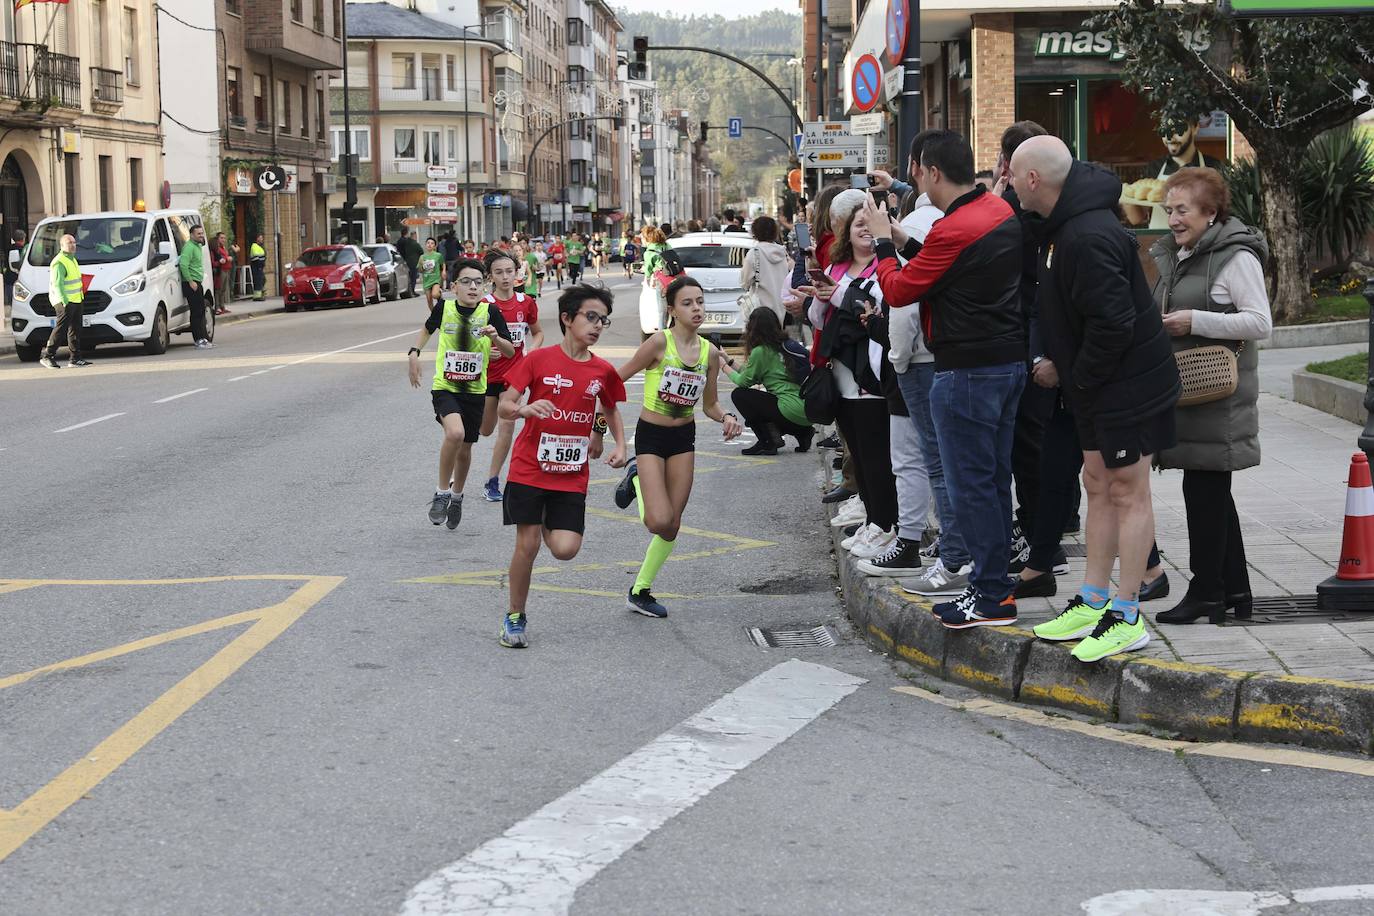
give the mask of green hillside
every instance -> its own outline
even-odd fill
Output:
[[[801,14],[774,10],[730,20],[719,16],[680,16],[619,11],[627,46],[634,35],[648,35],[652,44],[683,45],[717,49],[741,58],[763,71],[790,97],[803,78],[802,70],[787,66],[787,58],[765,54],[799,55],[802,41]],[[756,76],[727,60],[700,52],[650,52],[650,63],[661,90],[667,93],[706,90],[708,98],[692,106],[694,118],[724,128],[729,117],[742,117],[745,124],[767,128],[790,140],[793,128],[783,102]],[[786,175],[787,149],[773,137],[746,129],[744,139],[730,140],[723,129],[708,134],[712,160],[722,174],[722,200],[730,201],[771,194],[774,179]]]

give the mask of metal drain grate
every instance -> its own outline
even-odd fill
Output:
[[[827,626],[823,625],[807,629],[779,629],[775,630],[753,627],[745,628],[747,634],[755,645],[764,648],[831,648],[837,645],[834,632]]]
[[[1374,613],[1354,611],[1317,609],[1317,595],[1304,595],[1257,597],[1253,599],[1253,617],[1249,620],[1236,620],[1228,615],[1228,625],[1253,626],[1268,624],[1353,622],[1374,622]]]
[[[1082,544],[1069,543],[1061,545],[1064,554],[1068,557],[1076,557],[1081,558],[1087,556],[1087,550],[1086,545]]]

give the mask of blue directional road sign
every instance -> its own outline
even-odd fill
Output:
[[[732,117],[728,119],[727,126],[728,137],[731,139],[737,139],[742,138],[743,126],[743,120],[739,117]]]

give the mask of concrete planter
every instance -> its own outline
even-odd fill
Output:
[[[1269,339],[1259,343],[1259,349],[1276,349],[1362,343],[1368,342],[1368,322],[1365,318],[1353,320],[1290,326],[1275,326]]]
[[[1366,390],[1366,385],[1302,370],[1295,370],[1292,375],[1294,401],[1362,426],[1366,423],[1367,413],[1363,401]]]

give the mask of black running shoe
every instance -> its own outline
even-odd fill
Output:
[[[824,504],[831,504],[843,502],[853,497],[856,493],[843,486],[840,486],[833,489],[824,495],[820,501]]]
[[[446,513],[446,525],[449,530],[455,530],[458,526],[461,520],[462,514],[463,494],[457,492],[449,502]]]
[[[1055,574],[1046,572],[1032,579],[1018,580],[1015,587],[1014,595],[1017,599],[1037,597],[1054,597],[1057,593],[1057,586]]]
[[[810,429],[806,432],[795,436],[798,444],[793,451],[800,453],[808,452],[811,447],[815,431]]]
[[[451,500],[451,495],[436,492],[433,498],[428,514],[429,520],[436,526],[444,523]]]
[[[741,454],[747,456],[776,456],[778,453],[777,443],[760,440],[753,445],[742,449]]]
[[[626,466],[625,476],[615,489],[614,502],[621,509],[627,508],[635,499],[635,491],[633,482],[637,474],[637,459],[632,456]]]
[[[627,597],[627,607],[643,616],[660,619],[668,617],[668,610],[651,595],[647,588],[637,593],[632,588]]]
[[[829,449],[837,449],[841,446],[838,434],[831,434],[820,441],[817,445],[818,448]]]

